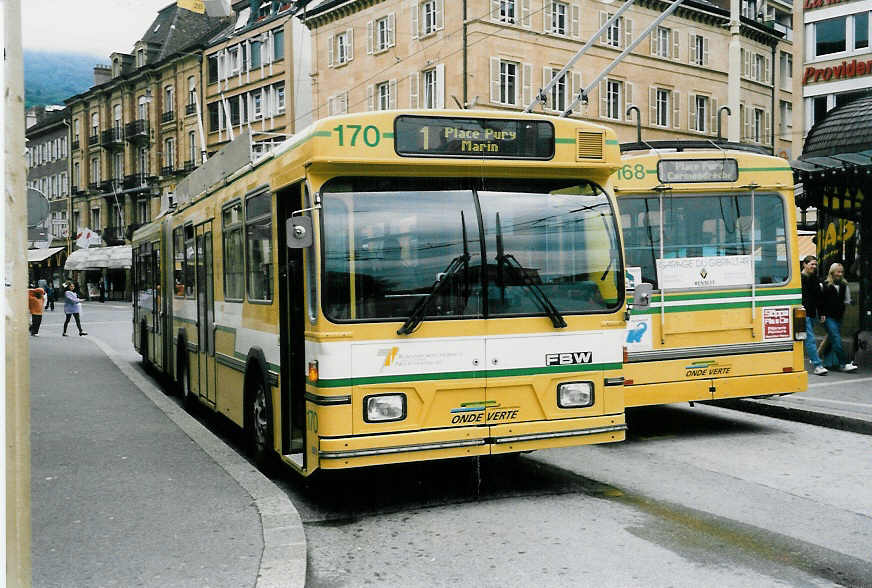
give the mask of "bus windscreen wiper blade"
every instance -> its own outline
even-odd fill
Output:
[[[464,272],[464,296],[468,295],[469,285],[469,265],[470,257],[464,216],[461,210],[462,235],[463,239],[463,253],[453,258],[443,272],[439,273],[428,294],[417,303],[404,323],[397,331],[397,335],[404,335],[411,334],[422,321],[426,310],[431,300],[444,289],[445,285],[451,282],[451,277],[462,268]]]
[[[505,288],[502,268],[504,264],[528,290],[535,301],[541,305],[555,328],[566,328],[567,324],[563,316],[547,295],[530,277],[518,260],[510,253],[505,252],[503,244],[500,215],[496,212],[496,223],[497,267],[498,281],[501,288]]]

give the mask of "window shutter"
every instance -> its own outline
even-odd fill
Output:
[[[328,97],[327,102],[327,106],[328,116],[333,116],[334,114],[334,98],[332,97]]]
[[[580,6],[576,4],[572,4],[570,7],[570,36],[576,39],[580,38],[581,34],[580,27]]]
[[[650,55],[655,56],[658,54],[657,49],[659,34],[659,27],[655,27],[650,33]]]
[[[545,0],[543,6],[543,32],[548,33],[554,32],[552,30],[552,0]]]
[[[328,67],[334,67],[334,36],[332,33],[327,35],[328,53]],[[220,67],[224,63],[220,55],[219,57],[219,69],[224,69]],[[219,80],[221,77],[219,74]]]
[[[599,116],[603,118],[607,117],[608,113],[608,104],[607,81],[605,80],[599,82],[599,86],[600,97],[599,104]]]
[[[744,125],[743,136],[744,139],[748,139],[751,135],[750,128],[751,128],[750,117],[750,109],[746,105],[742,105],[741,109],[743,110],[743,121]]]
[[[435,27],[436,30],[442,30],[444,27],[444,4],[443,0],[436,0],[436,4]]]
[[[703,37],[703,56],[702,63],[707,66],[709,63],[709,40],[707,37]]]
[[[583,89],[582,80],[582,74],[579,72],[571,72],[571,76],[572,84],[567,101],[567,108],[578,93]],[[580,104],[576,104],[575,108],[580,111],[584,107]]]
[[[671,94],[673,101],[673,115],[672,124],[673,128],[680,128],[680,92],[673,90]]]
[[[764,74],[765,80],[764,80],[767,84],[771,82],[770,73],[770,57],[765,55],[764,60]]]
[[[490,78],[491,82],[490,95],[490,101],[493,103],[500,103],[500,59],[496,57],[491,57],[490,62]]]
[[[393,79],[389,81],[389,109],[396,110],[397,106],[396,104],[397,92],[397,79]]]
[[[710,100],[711,110],[711,114],[710,119],[711,121],[709,130],[710,134],[717,134],[718,118],[718,102],[717,98],[713,96]]]
[[[353,58],[353,49],[354,45],[353,38],[353,28],[347,29],[348,46],[347,57],[347,61],[351,61]]]
[[[530,6],[530,0],[521,0],[521,25],[526,28],[530,28],[532,26]]]
[[[348,92],[346,91],[341,94],[341,99],[340,103],[341,111],[343,114],[348,112]]]
[[[695,117],[695,106],[696,94],[688,94],[688,129],[693,131],[697,130],[697,127]]]
[[[771,112],[768,110],[766,110],[764,116],[765,125],[764,123],[765,135],[762,139],[762,143],[767,145],[771,145],[770,137],[771,139]]]
[[[395,13],[391,13],[388,17],[388,46],[391,47],[395,46]]]
[[[623,17],[625,36],[624,43],[624,47],[627,47],[631,45],[633,41],[633,22],[630,18]]]
[[[672,30],[671,33],[673,43],[672,60],[680,60],[680,35],[677,30]]]
[[[491,20],[495,21],[499,21],[500,17],[500,0],[491,0],[490,5],[490,16]]]
[[[608,19],[608,13],[600,10],[599,15],[600,29],[604,26]],[[600,43],[604,44],[608,44],[607,30],[605,30],[600,38]]]
[[[445,68],[444,64],[440,64],[435,67],[436,78],[435,107],[439,109],[445,109]]]
[[[367,87],[367,107],[369,111],[373,111],[375,108],[375,86],[371,85]]]
[[[374,24],[372,20],[367,21],[367,54],[373,54],[375,44],[374,33]]]
[[[419,80],[419,76],[418,72],[413,72],[408,75],[409,85],[409,105],[410,109],[415,109],[419,107],[418,101],[419,92],[418,88]]]
[[[412,7],[410,11],[411,21],[411,39],[419,39],[419,28],[418,24],[419,20],[419,6],[416,0]]]
[[[751,52],[742,49],[742,57],[743,77],[749,77],[751,68]]]
[[[652,86],[653,87],[649,87],[649,125],[657,125],[657,88]]]
[[[522,86],[521,101],[523,102],[522,106],[525,107],[532,101],[532,86],[533,82],[532,75],[532,65],[528,63],[524,63],[522,66]]]
[[[696,64],[698,59],[697,52],[696,39],[696,35],[693,33],[689,33],[688,37],[689,39],[688,45],[689,49],[689,63]]]
[[[634,104],[633,99],[633,94],[634,84],[630,82],[624,82],[625,93],[624,100],[624,107],[622,110],[620,118],[630,120],[626,113],[630,105]]]

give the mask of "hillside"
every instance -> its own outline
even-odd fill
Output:
[[[93,84],[93,66],[99,63],[105,63],[106,59],[94,56],[76,54],[25,50],[23,56],[25,95],[25,108],[35,105],[63,104],[65,99],[89,89]]]

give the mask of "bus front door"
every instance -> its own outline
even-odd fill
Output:
[[[198,344],[199,395],[204,398],[210,404],[214,406],[216,402],[216,373],[214,345],[213,270],[212,226],[211,221],[198,225],[195,229],[196,251],[196,264]]]

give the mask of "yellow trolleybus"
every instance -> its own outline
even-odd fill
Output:
[[[256,458],[275,454],[300,472],[418,460],[517,452],[550,447],[621,441],[625,433],[622,363],[626,305],[622,248],[609,180],[621,161],[615,132],[594,124],[545,116],[463,111],[393,111],[326,118],[260,156],[247,135],[239,137],[178,185],[172,206],[134,235],[136,296],[134,342],[145,361],[170,377],[188,402],[199,402],[241,426]]]
[[[801,283],[798,265],[793,175],[788,162],[740,144],[716,144],[706,141],[658,141],[623,145],[622,165],[614,179],[624,238],[628,288],[635,289],[627,335],[628,360],[624,367],[626,407],[791,393],[807,389],[801,340],[805,335],[805,315],[801,303]]]

